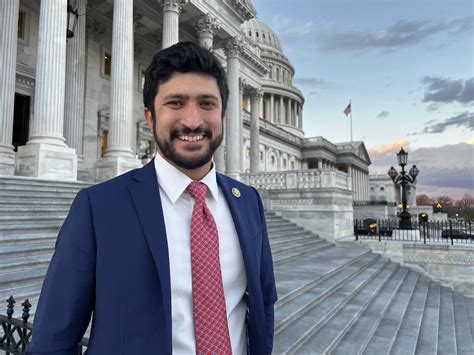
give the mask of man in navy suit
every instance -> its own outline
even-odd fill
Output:
[[[277,299],[271,254],[261,199],[255,189],[216,172],[211,157],[222,141],[223,127],[228,96],[225,74],[217,59],[207,50],[189,42],[182,42],[161,51],[155,56],[146,72],[144,90],[145,118],[153,131],[158,148],[155,158],[144,167],[79,192],[59,234],[54,254],[45,279],[36,314],[31,344],[27,348],[27,354],[77,354],[77,347],[92,317],[88,354],[153,354],[225,352],[237,354],[270,354],[273,346],[274,316],[273,306]],[[203,265],[193,259],[195,245],[189,236],[196,233],[195,214],[203,213],[207,224],[211,220],[218,234],[213,264],[217,260],[217,276],[199,285],[194,276]],[[226,334],[215,341],[227,341],[228,351],[219,346],[202,349],[203,327],[205,332]],[[208,306],[218,297],[206,289],[219,290],[224,321],[209,321],[203,326],[201,321],[220,307]],[[189,186],[197,184],[205,189],[205,201],[195,208],[199,201]],[[197,309],[208,309],[196,317]]]

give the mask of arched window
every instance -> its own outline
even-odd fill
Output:
[[[280,79],[280,71],[278,67],[276,69],[276,80],[279,81]]]

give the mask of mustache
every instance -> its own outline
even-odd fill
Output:
[[[211,129],[204,127],[198,127],[195,129],[191,129],[187,127],[184,127],[180,128],[175,128],[171,129],[170,134],[170,138],[175,138],[179,135],[201,134],[206,136],[210,138],[212,138],[212,133]]]

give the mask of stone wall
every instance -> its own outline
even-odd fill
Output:
[[[309,230],[323,238],[331,242],[335,242],[336,238],[343,238],[353,235],[353,209],[352,204],[353,192],[346,190],[331,188],[325,189],[315,189],[299,190],[295,189],[281,190],[264,190],[260,192],[264,200],[265,208],[270,211],[276,212],[285,218]]]
[[[396,207],[387,205],[368,205],[366,206],[354,206],[354,219],[358,220],[362,220],[368,218],[379,220],[384,219],[393,219],[397,218],[396,215]]]

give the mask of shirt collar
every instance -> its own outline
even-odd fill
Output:
[[[173,204],[175,203],[193,180],[167,161],[158,153],[156,153],[154,163],[159,186],[161,187]],[[212,198],[217,202],[218,200],[218,188],[216,175],[215,164],[212,162],[212,168],[200,181],[207,186]]]

